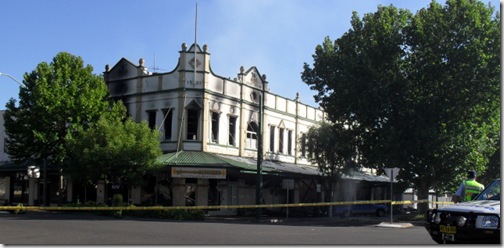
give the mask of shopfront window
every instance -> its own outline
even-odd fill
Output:
[[[218,181],[217,179],[209,179],[208,199],[208,206],[216,206],[221,205],[221,193],[218,189],[217,187]]]
[[[185,206],[195,206],[196,204],[196,185],[186,185],[185,200]]]
[[[185,181],[186,186],[185,197],[185,205],[188,206],[195,206],[196,204],[196,195],[197,179],[195,178],[186,178]]]

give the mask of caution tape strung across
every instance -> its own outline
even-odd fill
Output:
[[[73,211],[88,211],[125,210],[129,211],[148,210],[200,210],[223,209],[242,209],[249,208],[253,209],[258,208],[275,208],[298,207],[334,206],[339,205],[348,205],[371,204],[388,204],[397,205],[421,203],[444,204],[442,205],[454,204],[451,202],[440,202],[425,200],[389,201],[391,200],[373,200],[371,201],[357,201],[335,202],[304,203],[276,204],[246,205],[229,205],[207,206],[133,206],[111,207],[77,207],[55,206],[50,206],[46,207],[40,206],[25,206],[21,205],[13,206],[0,206],[0,210],[16,210],[20,211],[37,210],[62,211],[70,210]]]

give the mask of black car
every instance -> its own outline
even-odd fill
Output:
[[[500,179],[496,179],[490,184],[472,201],[459,203],[429,210],[426,215],[426,221],[425,226],[433,240],[438,243],[481,244],[500,244],[500,194],[501,184]]]

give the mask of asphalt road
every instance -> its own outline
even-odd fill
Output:
[[[423,226],[414,226],[407,228],[389,228],[379,227],[367,221],[360,221],[346,222],[335,219],[292,219],[275,222],[268,219],[260,221],[237,219],[213,219],[202,221],[180,221],[132,218],[128,217],[120,219],[89,214],[79,214],[44,212],[30,212],[26,214],[0,214],[0,243],[10,245],[385,245],[423,245],[436,244],[431,239]]]

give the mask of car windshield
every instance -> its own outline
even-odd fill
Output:
[[[501,187],[500,180],[494,180],[491,184],[487,186],[483,192],[477,196],[475,200],[495,200],[500,201],[500,195]]]

